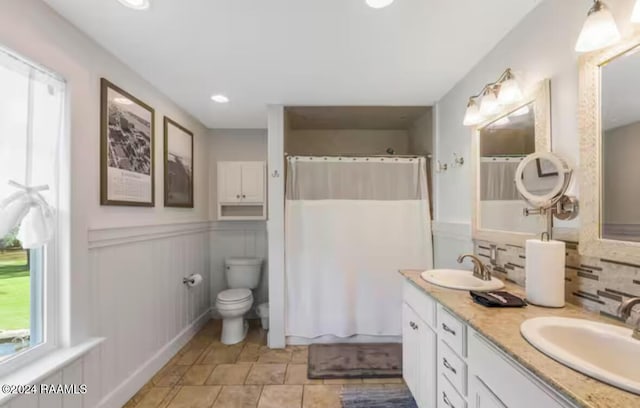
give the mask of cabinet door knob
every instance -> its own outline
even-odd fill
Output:
[[[236,195],[236,198],[239,199],[240,197],[240,195]]]
[[[246,198],[246,194],[245,196],[243,193],[242,198]]]
[[[456,334],[455,330],[452,329],[447,326],[446,324],[442,323],[442,327],[444,331],[449,333],[455,336]]]
[[[454,373],[455,374],[457,374],[457,370],[450,364],[446,358],[443,358],[443,363],[444,367],[448,369]]]

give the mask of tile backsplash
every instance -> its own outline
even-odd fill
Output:
[[[578,242],[566,242],[565,297],[567,302],[581,306],[587,309],[619,320],[616,311],[621,302],[630,297],[640,297],[640,265],[631,264],[604,259],[581,256],[578,251]],[[525,264],[526,256],[524,247],[500,244],[496,244],[498,249],[497,254],[497,265],[494,269],[494,273],[497,278],[506,280],[525,287]],[[474,245],[475,253],[488,263],[489,259],[490,243],[485,241],[476,241]]]

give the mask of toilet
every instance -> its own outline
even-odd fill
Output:
[[[228,345],[238,343],[244,340],[247,334],[248,326],[244,319],[244,315],[251,309],[254,300],[252,290],[258,287],[260,278],[262,259],[258,258],[229,258],[225,260],[225,273],[227,284],[229,289],[223,291],[218,294],[216,300],[216,308],[223,320],[222,329],[221,342]]]

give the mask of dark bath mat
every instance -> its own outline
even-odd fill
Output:
[[[369,387],[345,387],[342,392],[341,396],[342,408],[417,408],[417,405],[408,388],[404,387],[395,388]]]
[[[398,343],[368,343],[366,344],[314,344],[309,347],[308,372],[308,378],[313,379],[358,378],[389,378],[402,377],[402,345]]]

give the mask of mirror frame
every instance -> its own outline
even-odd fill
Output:
[[[635,48],[640,47],[640,32],[606,49],[582,55],[579,60],[579,122],[581,175],[580,186],[581,211],[580,218],[579,245],[579,253],[585,256],[603,258],[621,262],[640,264],[640,243],[602,239],[601,235],[602,189],[602,162],[601,71],[603,66]]]
[[[551,116],[550,79],[544,79],[536,85],[527,93],[522,101],[506,107],[499,113],[475,127],[472,132],[471,164],[472,172],[472,236],[473,240],[489,241],[520,246],[524,246],[526,240],[538,237],[538,234],[486,229],[480,228],[480,133],[481,129],[501,118],[507,116],[523,106],[534,103],[535,141],[536,152],[551,152]],[[528,205],[523,197],[523,209]]]

